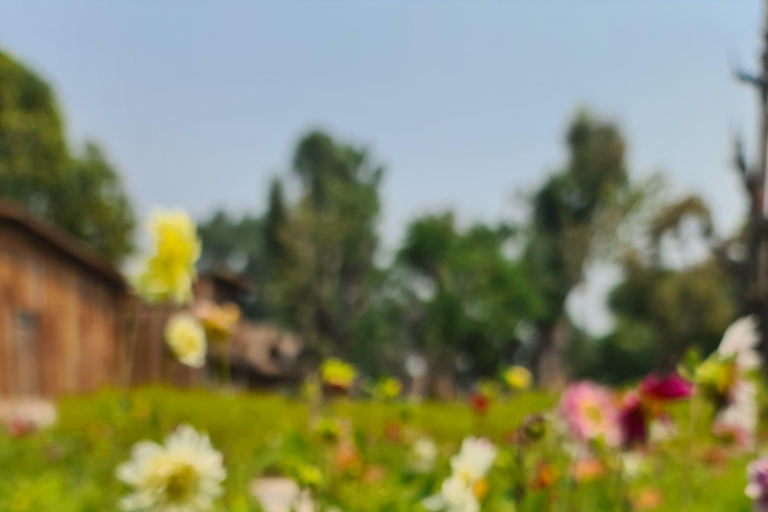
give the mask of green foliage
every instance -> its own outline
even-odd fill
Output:
[[[135,221],[130,203],[123,189],[121,180],[100,149],[94,143],[87,143],[82,154],[73,154],[67,145],[63,123],[54,94],[43,80],[5,53],[0,52],[0,198],[19,202],[51,220],[108,258],[118,260],[130,252]]]
[[[543,294],[547,305],[543,319],[550,322],[557,320],[563,313],[565,301],[572,288],[582,281],[586,263],[595,256],[594,251],[603,237],[615,237],[615,230],[631,207],[629,181],[624,160],[625,143],[618,129],[613,123],[601,120],[585,112],[580,112],[571,123],[566,139],[569,152],[569,159],[563,170],[551,176],[532,198],[532,218],[528,243],[524,257],[535,282]]]
[[[297,331],[312,349],[321,352],[346,352],[355,342],[353,336],[356,324],[365,312],[368,302],[374,255],[378,242],[376,231],[380,205],[378,192],[383,170],[372,164],[365,151],[335,141],[322,132],[311,132],[300,141],[295,152],[293,170],[303,186],[301,196],[294,205],[286,208],[280,187],[276,185],[271,190],[267,233],[273,265],[273,279],[266,288],[270,299],[276,304],[286,322]]]
[[[610,293],[608,303],[618,322],[614,334],[598,343],[597,351],[603,355],[588,374],[608,376],[611,381],[627,381],[651,371],[670,372],[690,347],[706,353],[715,349],[723,332],[735,316],[731,277],[724,271],[716,260],[709,258],[682,268],[671,268],[663,262],[663,241],[682,235],[683,226],[690,221],[697,222],[701,238],[706,240],[713,234],[709,210],[700,198],[693,196],[662,206],[648,222],[647,230],[650,246],[647,251],[630,250],[625,255],[623,263],[624,280]]]
[[[204,265],[213,268],[230,267],[244,264],[243,268],[236,268],[260,286],[269,280],[271,268],[266,253],[264,233],[264,221],[261,217],[246,215],[238,219],[231,218],[225,211],[217,211],[206,221],[198,225],[198,233],[202,241],[202,260]],[[255,296],[253,301],[244,305],[243,315],[253,319],[267,318],[273,311],[273,307],[265,298],[262,292]]]
[[[460,353],[469,354],[474,360],[474,375],[493,375],[504,361],[511,358],[517,343],[515,335],[518,324],[521,320],[535,317],[543,307],[540,297],[521,267],[516,261],[505,254],[505,246],[511,241],[512,231],[505,226],[494,228],[482,225],[475,225],[462,232],[456,229],[452,214],[418,218],[408,227],[404,245],[397,255],[397,263],[415,276],[410,285],[411,296],[418,299],[417,310],[421,311],[415,343],[419,349],[450,355]]]

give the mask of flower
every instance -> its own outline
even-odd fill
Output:
[[[478,512],[480,508],[480,503],[488,492],[488,483],[485,477],[496,457],[496,449],[492,443],[485,439],[470,437],[464,439],[459,453],[453,456],[450,461],[452,472],[451,476],[442,482],[439,494],[434,495],[422,501],[422,505],[429,510],[444,510],[448,512]]]
[[[606,467],[599,459],[593,456],[586,456],[576,460],[570,468],[570,472],[573,479],[577,482],[585,482],[595,480],[605,475],[606,473]]]
[[[480,509],[479,498],[474,487],[467,482],[455,476],[452,476],[445,480],[441,487],[441,495],[445,502],[447,511],[452,512],[476,512]]]
[[[380,400],[392,400],[398,397],[402,390],[402,383],[397,377],[383,377],[375,386],[372,393],[374,397]]]
[[[628,480],[632,480],[642,475],[649,473],[652,469],[646,455],[637,451],[626,451],[620,454],[619,461],[622,477]]]
[[[761,359],[755,348],[759,340],[755,317],[745,317],[738,320],[727,329],[716,352],[711,355],[696,369],[695,376],[696,383],[703,395],[715,405],[717,411],[712,430],[718,436],[732,438],[739,446],[747,448],[753,444],[758,417],[757,392],[752,373],[760,365]]]
[[[433,469],[438,453],[438,447],[432,439],[428,438],[421,438],[415,442],[411,449],[410,462],[410,466],[416,473],[428,473]]]
[[[230,338],[240,318],[240,309],[235,303],[226,303],[220,306],[209,301],[201,301],[196,304],[194,311],[196,317],[197,317],[205,330],[208,341],[213,344],[219,344],[226,343]]]
[[[222,484],[226,476],[222,455],[212,447],[208,436],[197,432],[190,426],[182,425],[172,434],[166,438],[164,445],[148,441],[139,442],[133,447],[130,460],[118,466],[116,472],[117,478],[133,488],[133,493],[122,500],[121,507],[125,510],[142,510],[156,512],[203,512],[212,508],[214,499],[223,493]]]
[[[296,472],[297,480],[301,487],[310,488],[317,488],[323,483],[323,474],[320,468],[314,465],[308,464],[302,464],[297,467]]]
[[[165,335],[166,341],[176,357],[180,362],[190,367],[199,368],[204,365],[207,347],[204,330],[195,317],[190,314],[182,312],[174,315],[168,320],[165,329]]]
[[[528,369],[522,366],[512,366],[504,372],[503,378],[507,385],[514,391],[523,391],[530,388],[532,381],[532,374]]]
[[[195,264],[201,253],[201,244],[197,236],[195,225],[183,211],[172,211],[168,212],[156,212],[151,216],[148,226],[151,238],[152,248],[148,256],[143,259],[140,272],[133,278],[133,285],[138,294],[147,302],[156,303],[171,301],[180,304],[189,302],[192,297],[192,284],[196,276]]]
[[[474,391],[469,394],[468,398],[468,402],[472,410],[476,413],[481,415],[487,412],[488,408],[490,404],[490,400],[487,396],[482,393],[477,391]]]
[[[650,375],[643,379],[636,390],[627,393],[624,397],[619,416],[619,420],[622,430],[622,442],[625,447],[637,443],[644,444],[649,438],[651,423],[656,421],[665,423],[669,421],[662,407],[667,403],[691,397],[692,389],[692,384],[675,374],[663,377]]]
[[[322,380],[324,384],[332,388],[340,390],[348,390],[357,377],[357,371],[353,366],[338,358],[328,358],[322,365],[320,371]]]
[[[433,511],[437,511],[444,510],[448,512],[478,512],[480,509],[480,503],[472,487],[459,479],[454,477],[450,477],[443,481],[439,493],[423,500],[422,505],[426,510]]]
[[[530,483],[530,487],[535,490],[545,489],[553,485],[558,479],[560,475],[554,465],[544,461],[538,461],[534,475]]]
[[[746,496],[753,500],[753,509],[757,512],[764,512],[768,511],[768,457],[764,457],[749,464],[747,468],[748,484],[745,490]]]
[[[757,368],[760,364],[761,358],[755,348],[759,340],[756,321],[753,317],[745,317],[738,320],[727,329],[716,352],[711,355],[696,369],[695,376],[696,383],[705,396],[714,402],[719,409],[728,402],[731,391],[738,380]]]
[[[470,482],[476,482],[484,477],[492,465],[496,457],[497,453],[495,446],[489,441],[485,439],[473,437],[468,437],[463,440],[459,453],[453,456],[450,461],[451,468],[454,475]]]
[[[735,322],[727,329],[719,346],[717,352],[719,356],[723,359],[735,358],[735,361],[740,370],[753,370],[759,367],[761,362],[761,357],[755,348],[759,342],[760,338],[758,333],[756,320],[754,316],[747,316],[740,319]]]
[[[717,413],[713,427],[713,432],[722,437],[731,437],[737,446],[747,449],[751,448],[754,443],[754,435],[757,429],[758,419],[757,389],[754,383],[748,380],[739,380],[732,390],[729,403]]]
[[[592,382],[584,381],[570,385],[564,392],[560,401],[560,412],[572,436],[579,442],[601,441],[610,446],[618,446],[622,440],[622,434],[619,421],[619,411],[609,390]]]

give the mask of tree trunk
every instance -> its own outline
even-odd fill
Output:
[[[555,391],[563,388],[568,383],[568,374],[565,363],[565,354],[571,335],[570,325],[566,317],[562,316],[554,322],[541,322],[538,327],[538,348],[535,353],[534,366],[537,374],[538,384],[542,389]]]

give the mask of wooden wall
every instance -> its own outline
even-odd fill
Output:
[[[48,396],[89,391],[106,384],[118,383],[120,375],[121,353],[124,348],[122,319],[120,314],[126,294],[119,284],[109,280],[38,236],[11,223],[0,223],[0,396]]]
[[[205,379],[205,371],[201,369],[194,369],[176,362],[167,347],[164,334],[165,325],[170,316],[180,309],[174,306],[138,304],[134,303],[131,307],[132,311],[128,314],[133,324],[127,336],[130,355],[126,356],[133,362],[127,363],[130,367],[130,384],[135,385],[141,385],[156,382],[169,382],[181,387],[187,387],[203,383]]]

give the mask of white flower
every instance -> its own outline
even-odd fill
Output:
[[[444,510],[448,512],[479,512],[480,504],[488,489],[487,482],[484,478],[491,467],[496,457],[496,449],[492,443],[487,440],[473,437],[469,437],[464,439],[459,453],[453,456],[450,461],[452,471],[452,475],[442,483],[440,493],[430,497],[422,501],[422,506],[431,511]]]
[[[757,323],[754,316],[743,317],[732,324],[726,331],[718,349],[718,354],[723,358],[729,358],[735,356],[736,364],[740,370],[744,371],[753,370],[760,366],[761,358],[755,348],[759,342],[760,338],[757,329]]]
[[[713,427],[715,431],[734,434],[741,445],[748,447],[752,445],[758,422],[757,388],[751,380],[738,380],[732,389],[728,404],[718,413]]]
[[[676,426],[673,422],[665,418],[662,420],[656,419],[651,422],[649,428],[649,441],[653,444],[659,443],[673,439],[678,434]]]
[[[622,476],[628,480],[632,480],[643,474],[648,473],[650,469],[647,458],[643,453],[636,451],[631,451],[627,452],[623,452],[620,456],[620,462],[622,470]]]
[[[432,511],[438,511],[443,510],[447,512],[478,512],[480,509],[480,503],[472,485],[463,479],[456,476],[451,476],[443,482],[439,494],[434,495],[422,501],[422,506],[426,509]]]
[[[167,323],[165,329],[165,335],[166,341],[176,357],[182,363],[191,367],[199,368],[204,365],[207,347],[204,328],[200,324],[195,317],[188,313],[177,313],[170,318]]]
[[[464,439],[459,453],[451,458],[450,462],[453,475],[462,478],[471,483],[473,483],[483,478],[490,468],[496,457],[496,449],[490,441],[483,439],[473,437],[469,437]]]
[[[412,448],[410,464],[413,470],[420,473],[426,473],[432,470],[438,454],[438,447],[432,439],[428,438],[422,438],[415,442]]]
[[[457,476],[452,476],[444,481],[441,487],[441,495],[446,504],[446,510],[449,512],[479,512],[480,505],[473,486]]]
[[[131,511],[138,510],[150,512],[203,512],[212,509],[214,499],[222,494],[222,483],[226,476],[222,455],[212,448],[207,435],[197,433],[194,429],[186,425],[182,425],[171,435],[166,438],[164,446],[148,441],[139,442],[133,448],[130,460],[118,466],[116,470],[116,477],[133,488],[134,493],[121,501],[121,509]]]

